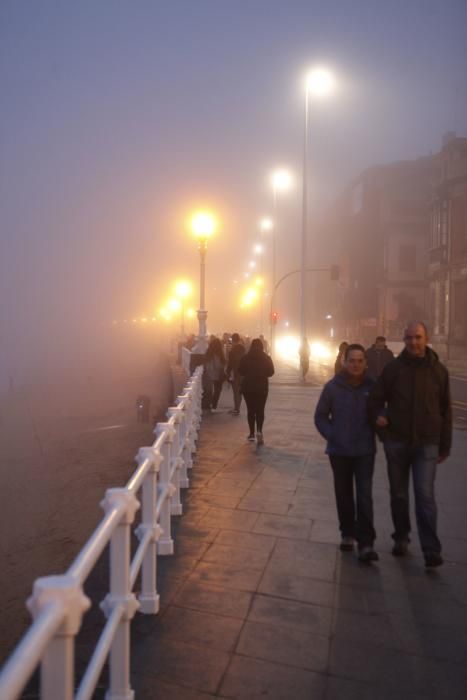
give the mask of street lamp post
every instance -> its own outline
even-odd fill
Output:
[[[271,292],[272,297],[276,282],[276,251],[278,223],[277,201],[278,193],[286,191],[290,188],[292,178],[289,172],[284,169],[278,169],[272,173],[273,203],[273,216],[272,239],[272,269]],[[270,347],[271,355],[274,356],[274,323],[272,318],[270,318]]]
[[[214,233],[216,226],[216,222],[214,217],[210,212],[200,211],[193,216],[191,222],[191,228],[194,235],[198,241],[198,247],[200,255],[200,304],[197,314],[199,327],[197,341],[192,351],[197,354],[203,354],[206,350],[208,345],[207,338],[207,318],[208,314],[205,304],[205,276],[207,245],[208,240]]]
[[[305,87],[304,120],[303,159],[303,176],[302,209],[301,252],[300,283],[300,338],[302,343],[307,334],[306,329],[306,279],[307,257],[308,217],[308,130],[309,108],[309,96],[320,98],[326,97],[334,89],[334,77],[327,69],[318,67],[310,71],[307,77]]]

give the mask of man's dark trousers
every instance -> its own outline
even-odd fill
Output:
[[[352,457],[329,455],[330,462],[333,470],[335,495],[341,533],[343,537],[352,537],[356,539],[360,547],[373,546],[376,535],[373,525],[372,481],[374,469],[375,454]],[[357,514],[355,510],[353,490],[353,484],[354,476],[356,485],[356,496]]]
[[[411,447],[405,443],[386,439],[384,446],[387,461],[391,495],[391,510],[395,531],[393,535],[393,540],[401,542],[408,541],[411,528],[409,512],[409,477],[411,468],[414,488],[416,517],[421,547],[425,554],[441,552],[441,544],[437,534],[437,508],[434,495],[434,487],[439,450],[437,445],[428,445],[416,447]]]

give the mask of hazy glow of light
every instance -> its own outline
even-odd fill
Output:
[[[323,361],[331,359],[332,355],[332,351],[328,346],[321,342],[317,341],[313,341],[310,345],[310,357],[318,361]]]
[[[255,285],[259,287],[263,286],[264,284],[264,279],[261,277],[256,277],[255,281]]]
[[[300,342],[299,336],[291,335],[285,335],[281,336],[278,336],[275,341],[275,349],[276,355],[287,362],[291,362],[298,367],[299,361],[299,354],[298,356]]]
[[[137,323],[138,319],[134,318],[133,320],[132,318],[132,323]]]
[[[240,304],[240,308],[246,308],[251,306],[258,298],[258,291],[254,287],[250,287],[245,290],[242,296]]]
[[[262,245],[260,244],[255,244],[253,249],[254,253],[254,254],[259,255],[263,253],[264,249]]]
[[[154,322],[158,319],[154,316],[152,318],[151,316],[151,321]]]
[[[250,273],[249,272],[245,272],[247,273],[244,273],[244,277],[247,279],[250,277]]]
[[[325,318],[329,320],[330,319],[332,319],[332,315],[331,314],[327,314]]]
[[[292,177],[289,171],[283,168],[280,168],[275,170],[272,174],[271,179],[272,185],[275,192],[284,192],[291,188],[292,181]]]
[[[236,278],[234,281],[233,279],[233,284],[238,284],[238,280]]]
[[[146,323],[148,322],[148,318],[146,317],[141,317],[140,320],[142,323]]]
[[[170,311],[172,311],[176,312],[181,310],[182,306],[181,302],[177,299],[172,298],[167,302],[167,306]]]
[[[118,321],[117,320],[113,320],[112,323],[112,325],[117,325],[118,323]]]
[[[273,227],[273,221],[271,218],[267,217],[263,217],[260,221],[259,225],[261,230],[263,232],[271,230]]]
[[[190,318],[194,318],[196,315],[195,309],[189,308],[186,313],[187,317]]]
[[[287,327],[289,327],[289,322],[287,321],[284,322],[285,327],[289,328]]]
[[[306,79],[306,88],[309,94],[315,97],[321,98],[325,97],[334,92],[336,82],[335,77],[331,71],[324,67],[317,66],[308,72]]]
[[[163,307],[159,309],[159,314],[163,320],[168,321],[170,321],[172,317],[168,309],[164,307]]]
[[[182,280],[177,280],[174,286],[175,293],[177,297],[181,299],[185,299],[192,295],[193,289],[191,282],[187,280],[181,279]]]
[[[197,239],[208,239],[213,235],[217,228],[217,224],[216,217],[209,211],[198,211],[193,214],[190,221],[190,228]]]
[[[251,269],[252,267],[252,269],[256,267],[256,262],[254,261],[250,261],[248,264]]]

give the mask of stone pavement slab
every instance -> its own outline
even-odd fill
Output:
[[[439,468],[437,483],[440,531],[444,544],[445,566],[426,574],[415,531],[408,558],[402,560],[393,558],[388,487],[382,450],[378,453],[374,484],[375,517],[380,561],[373,565],[360,565],[354,553],[341,553],[331,473],[322,440],[313,427],[313,411],[321,388],[297,383],[294,371],[281,367],[273,379],[266,411],[264,447],[246,442],[247,427],[244,406],[240,417],[230,415],[231,393],[223,392],[219,413],[204,415],[195,464],[183,499],[184,515],[174,520],[175,556],[158,559],[162,611],[155,617],[136,616],[133,626],[132,682],[138,698],[192,700],[207,698],[260,698],[298,700],[466,700],[467,691],[467,479],[464,457],[467,446],[467,432],[456,430],[452,458]]]

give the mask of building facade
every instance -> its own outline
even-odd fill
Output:
[[[445,360],[467,360],[467,138],[458,138],[448,133],[441,151],[436,157],[435,181],[432,194],[430,210],[430,223],[427,246],[427,274],[429,290],[429,324],[432,334],[433,345]]]
[[[341,332],[345,337],[368,344],[374,341],[375,335],[383,335],[394,341],[401,341],[405,323],[411,318],[427,319],[426,250],[426,238],[429,225],[429,208],[433,176],[433,158],[426,158],[370,168],[353,182],[338,204],[338,225],[341,248],[341,264],[346,273],[345,288],[343,289],[340,316],[343,326]]]

